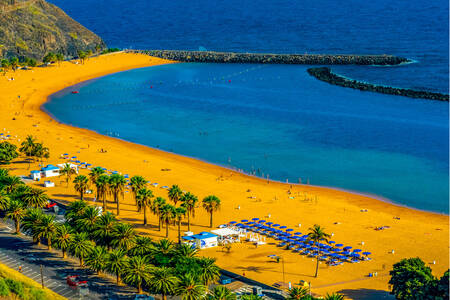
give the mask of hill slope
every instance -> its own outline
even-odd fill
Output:
[[[76,56],[79,50],[90,50],[94,51],[96,47],[101,48],[106,48],[103,40],[95,34],[87,29],[64,13],[60,8],[43,0],[29,0],[25,1],[11,0],[0,0],[0,56],[25,56],[34,58],[40,60],[47,52],[60,52],[68,56]]]

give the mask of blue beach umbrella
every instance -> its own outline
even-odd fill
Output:
[[[336,244],[335,247],[339,247],[338,248],[343,246],[343,244]]]
[[[259,220],[259,218],[254,218],[251,220],[255,221]]]
[[[263,220],[259,220],[258,223],[265,223],[267,221]]]
[[[271,224],[272,226],[273,222],[266,222],[266,225],[270,226]]]
[[[299,232],[295,232],[294,235],[301,235],[303,233]]]
[[[248,222],[248,220],[244,219],[242,220],[240,221],[242,222]]]
[[[279,224],[273,224],[272,227],[279,227],[281,225]]]
[[[360,252],[363,250],[359,249],[354,249],[353,252],[358,253],[356,252]]]
[[[236,224],[238,222],[234,221],[230,221],[232,222],[229,222],[229,224]]]
[[[334,241],[328,241],[329,244],[334,244],[336,242]]]
[[[67,153],[62,154],[65,156],[66,156],[70,155]]]
[[[363,252],[362,254],[367,256],[368,255],[372,254],[370,253],[372,252]]]
[[[247,225],[252,225],[256,223],[253,222],[248,222]]]
[[[351,246],[347,246],[342,249],[344,250],[348,250],[352,248]]]
[[[278,228],[283,229],[287,228],[287,226],[281,226]]]
[[[289,232],[295,231],[292,229],[287,229],[284,231]]]

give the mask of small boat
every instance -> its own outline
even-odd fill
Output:
[[[73,91],[70,93],[74,94],[78,94],[80,92],[78,91]]]

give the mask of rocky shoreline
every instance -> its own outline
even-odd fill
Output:
[[[210,51],[193,51],[171,50],[127,50],[131,52],[145,54],[156,57],[184,62],[224,63],[248,63],[271,64],[293,64],[316,65],[398,65],[402,63],[410,62],[408,59],[390,55],[342,55],[320,54],[275,54],[253,53],[216,52]]]
[[[409,89],[399,88],[384,86],[361,82],[356,80],[348,79],[332,72],[330,68],[326,67],[322,67],[318,68],[310,68],[306,71],[311,75],[320,80],[334,85],[356,89],[363,91],[377,92],[378,93],[402,96],[413,98],[419,98],[433,100],[445,101],[449,102],[449,95],[447,94],[438,93],[425,91],[421,91]]]

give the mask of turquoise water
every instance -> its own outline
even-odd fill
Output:
[[[397,203],[421,209],[448,213],[449,176],[448,119],[448,103],[361,92],[329,85],[307,75],[306,66],[188,64],[175,64],[134,70],[111,75],[64,90],[51,97],[45,108],[60,121],[138,143],[238,169],[259,176],[281,181],[298,182],[300,178],[305,183],[343,188],[378,195]],[[79,90],[80,94],[70,94],[73,89]],[[343,65],[340,70],[347,71]]]

